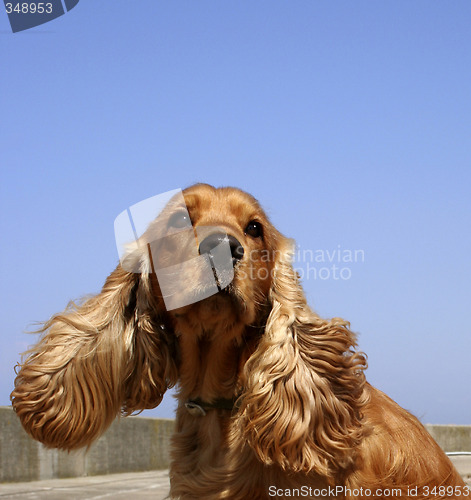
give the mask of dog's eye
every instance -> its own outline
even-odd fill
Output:
[[[188,212],[184,211],[174,213],[170,218],[169,221],[169,227],[178,228],[178,229],[188,227],[192,226],[191,225],[191,221]]]
[[[245,229],[245,234],[246,234],[254,238],[257,238],[262,236],[263,234],[263,230],[262,226],[259,222],[255,221],[251,221],[247,226]]]

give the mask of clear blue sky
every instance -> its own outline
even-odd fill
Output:
[[[66,306],[68,301],[99,290],[118,259],[113,232],[113,219],[128,206],[153,195],[201,181],[241,187],[258,198],[282,232],[296,239],[302,250],[363,250],[364,260],[348,264],[351,279],[305,279],[305,288],[311,304],[322,316],[341,316],[349,320],[369,358],[368,380],[428,423],[471,424],[470,304],[471,254],[471,3],[467,0],[322,1],[236,0],[100,1],[82,0],[70,13],[38,28],[12,35],[5,12],[0,12],[1,180],[1,253],[0,404],[8,405],[18,353],[35,339],[22,333]],[[152,415],[172,417],[173,398],[169,398]],[[333,264],[310,262],[319,269]]]

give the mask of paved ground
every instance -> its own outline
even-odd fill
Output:
[[[461,455],[457,456],[449,456],[458,471],[462,476],[467,484],[471,486],[471,455]]]
[[[0,484],[0,500],[90,500],[106,499],[113,500],[145,499],[162,500],[168,496],[169,487],[168,471],[150,471],[152,472],[115,474],[112,475],[50,480],[21,483],[8,483]]]
[[[14,483],[0,484],[0,500],[96,500],[107,499],[112,500],[145,499],[162,500],[167,497],[169,489],[168,471],[154,471],[141,473],[129,473],[113,475],[53,480],[24,483]],[[456,456],[451,458],[458,470],[471,486],[471,456]]]

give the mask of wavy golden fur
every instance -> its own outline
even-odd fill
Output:
[[[464,483],[448,459],[417,419],[365,381],[366,356],[356,350],[356,340],[346,321],[321,319],[307,304],[298,276],[291,265],[292,243],[273,227],[255,199],[235,188],[216,188],[200,184],[183,191],[193,227],[218,226],[238,244],[234,279],[228,287],[211,297],[167,312],[148,252],[134,254],[140,272],[125,271],[120,265],[110,274],[101,293],[52,317],[44,326],[42,338],[29,352],[18,373],[11,403],[27,432],[46,445],[69,450],[90,445],[120,412],[125,415],[158,405],[167,389],[177,384],[179,403],[172,445],[171,497],[183,499],[261,499],[292,497],[304,486],[326,497],[326,487],[337,487],[337,498],[360,498],[359,488],[372,490],[368,498],[390,497],[393,489],[402,491],[402,498],[450,498],[448,493],[438,496],[427,495],[427,486],[464,487]],[[206,407],[206,416],[195,415],[184,406],[190,400]],[[159,248],[162,254],[179,252],[178,239]],[[194,276],[187,277],[189,287],[193,286]],[[412,496],[409,489],[418,486],[417,494]],[[232,410],[227,402],[234,401]]]

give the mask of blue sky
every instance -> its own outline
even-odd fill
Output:
[[[279,1],[98,1],[82,0],[72,11],[48,24],[12,35],[6,14],[0,14],[1,109],[0,142],[1,186],[1,254],[0,405],[8,405],[18,353],[35,340],[22,332],[64,308],[68,301],[98,291],[118,260],[113,231],[114,218],[127,207],[153,195],[202,181],[218,185],[236,185],[257,197],[281,232],[296,239],[301,249],[333,253],[334,249],[363,251],[364,260],[338,264],[350,279],[309,277],[303,282],[311,305],[322,315],[348,318],[369,358],[368,379],[427,423],[471,424],[470,362],[471,196],[471,3],[467,1]],[[170,397],[148,415],[171,417],[174,402]],[[333,262],[309,262],[310,267],[331,269]]]

